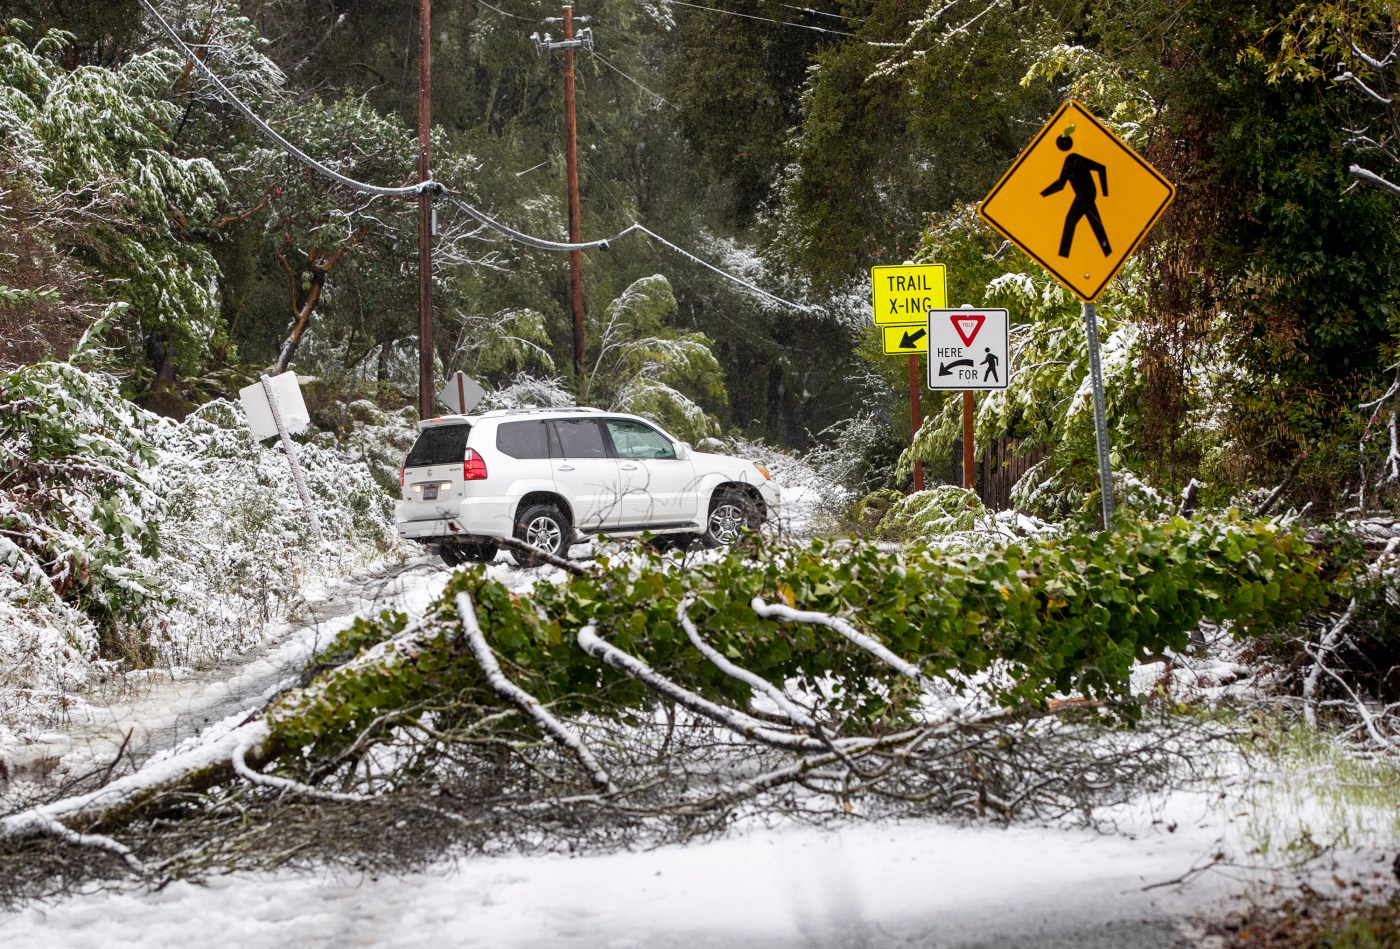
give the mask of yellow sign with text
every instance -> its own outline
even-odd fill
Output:
[[[946,308],[947,304],[946,265],[938,264],[883,265],[871,267],[873,317],[875,325],[924,323],[928,309]]]
[[[1094,301],[1131,255],[1174,198],[1175,187],[1080,104],[1071,99],[1060,108],[982,202],[977,211],[993,227],[1015,243],[1083,301]]]

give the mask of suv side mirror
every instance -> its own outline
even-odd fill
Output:
[[[688,460],[691,455],[691,447],[689,443],[683,442],[676,443],[675,457],[679,460]]]

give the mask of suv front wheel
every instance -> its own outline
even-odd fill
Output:
[[[514,534],[516,538],[547,553],[562,557],[567,557],[571,527],[567,519],[556,507],[546,504],[537,504],[524,509],[516,520]],[[519,562],[521,555],[518,551],[512,553]]]
[[[742,495],[728,490],[716,494],[711,502],[702,541],[706,547],[715,548],[731,544],[739,538],[745,529],[755,529],[759,522],[758,512],[753,501]]]

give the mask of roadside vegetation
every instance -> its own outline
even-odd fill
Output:
[[[720,554],[595,545],[592,559],[511,571],[501,564],[455,570],[425,614],[362,617],[322,650],[294,687],[143,773],[112,765],[55,787],[0,779],[0,901],[12,903],[93,880],[164,880],[278,865],[415,866],[445,852],[594,849],[712,834],[741,819],[935,815],[975,821],[1094,820],[1099,806],[1175,782],[1208,781],[1226,749],[1314,775],[1325,806],[1384,808],[1400,754],[1400,406],[1396,6],[1392,3],[911,4],[889,0],[764,9],[717,0],[710,8],[602,4],[588,11],[601,56],[579,55],[585,238],[650,227],[585,256],[586,361],[574,369],[566,258],[481,224],[462,204],[549,241],[564,233],[557,65],[529,44],[539,10],[454,3],[435,22],[434,177],[443,183],[433,285],[438,374],[463,369],[488,390],[482,408],[583,403],[645,415],[694,443],[735,444],[791,462],[803,516]],[[143,0],[93,4],[21,0],[0,24],[0,750],[64,723],[95,681],[133,671],[208,666],[259,644],[311,582],[415,553],[396,542],[391,514],[417,386],[414,203],[356,192],[292,159],[160,34]],[[333,17],[311,0],[245,0],[196,6],[154,3],[244,106],[343,177],[395,187],[416,182],[413,24],[400,3],[366,2]],[[1174,206],[1099,301],[1117,523],[1103,531],[1079,302],[978,220],[975,205],[1059,102],[1077,97],[1177,185]],[[868,267],[906,260],[947,264],[951,300],[1011,311],[1011,386],[976,397],[974,446],[1024,468],[1005,504],[961,483],[961,399],[928,392],[912,426],[906,363],[883,356],[868,315]],[[327,541],[312,544],[280,454],[247,438],[236,393],[267,371],[300,376],[314,423],[298,446]],[[1394,914],[1302,904],[1240,922],[1236,944],[1379,946]],[[1329,841],[1259,839],[1276,853],[1345,844],[1345,821]],[[916,460],[930,487],[911,491]]]

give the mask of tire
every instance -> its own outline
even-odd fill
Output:
[[[537,504],[524,509],[517,518],[513,536],[527,544],[559,557],[567,557],[572,528],[567,518],[554,506],[547,504]],[[529,556],[518,551],[512,551],[512,556],[523,566],[522,558],[527,561],[532,560]]]
[[[692,533],[682,533],[680,534],[672,534],[658,535],[644,542],[644,546],[657,553],[663,554],[675,551],[688,551],[700,536]]]
[[[757,529],[759,520],[755,503],[743,495],[728,491],[715,493],[711,501],[702,540],[705,547],[714,548],[730,545],[740,538],[746,529]]]
[[[488,564],[494,561],[499,549],[498,545],[490,542],[467,544],[443,544],[440,549],[440,556],[449,567],[455,567],[463,564],[472,563]]]

